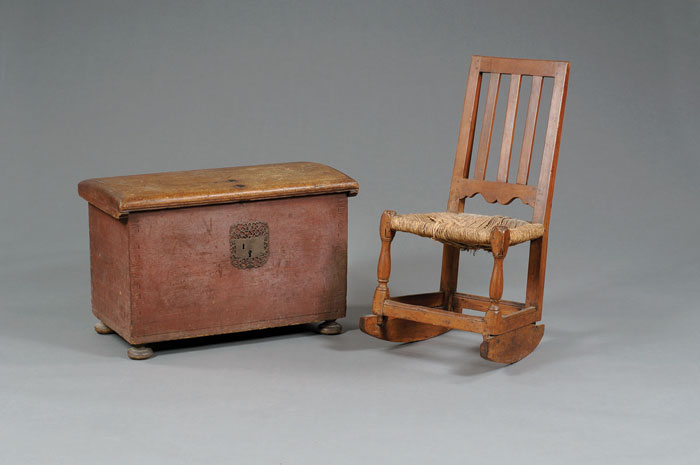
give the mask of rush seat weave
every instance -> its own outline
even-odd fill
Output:
[[[440,242],[469,250],[476,249],[490,249],[490,233],[496,226],[506,226],[510,231],[510,245],[526,242],[544,236],[544,225],[502,216],[491,216],[463,213],[435,212],[413,214],[397,215],[391,218],[391,230],[407,232],[433,239]]]

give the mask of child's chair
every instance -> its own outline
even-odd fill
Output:
[[[481,333],[483,337],[480,353],[485,359],[508,364],[518,361],[530,354],[543,338],[544,324],[535,324],[541,320],[550,215],[569,74],[569,62],[472,56],[457,149],[446,212],[398,215],[392,210],[383,211],[380,222],[381,249],[378,266],[378,283],[372,305],[372,314],[361,318],[360,328],[365,333],[387,341],[408,342],[424,340],[454,329]],[[388,284],[391,266],[390,245],[396,231],[404,231],[444,242],[440,288],[439,292],[390,298]],[[460,250],[488,249],[494,258],[488,298],[456,292]],[[530,247],[525,303],[501,300],[503,288],[503,261],[510,246],[529,241]],[[553,88],[538,185],[527,185],[544,78],[553,78]],[[500,81],[503,74],[511,75],[496,181],[485,180]],[[487,202],[507,205],[517,198],[534,209],[531,222],[500,216],[487,216],[464,213],[465,198],[481,194]],[[522,144],[515,183],[508,182],[518,103],[523,74],[532,78]],[[482,76],[485,72],[490,75],[473,176],[469,176]],[[483,317],[463,314],[464,308],[485,312]]]

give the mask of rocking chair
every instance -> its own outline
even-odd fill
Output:
[[[543,338],[544,324],[536,324],[541,320],[550,215],[569,74],[569,62],[472,56],[454,166],[446,212],[398,215],[392,210],[383,211],[380,222],[381,248],[378,265],[378,283],[372,305],[372,315],[361,317],[360,330],[372,336],[393,342],[414,342],[434,337],[453,329],[481,333],[484,337],[479,352],[484,359],[506,364],[517,362],[531,353]],[[390,298],[388,284],[391,269],[390,246],[396,231],[408,232],[444,243],[439,292]],[[476,249],[490,250],[494,259],[488,298],[456,292],[460,251]],[[503,262],[509,246],[530,241],[530,248],[525,303],[501,300],[503,288]],[[553,88],[538,182],[536,186],[528,183],[537,119],[544,78],[553,78]],[[500,83],[503,73],[511,76],[496,181],[485,179]],[[508,205],[516,198],[534,209],[531,222],[500,216],[487,216],[464,213],[465,198],[470,198],[480,193],[487,202]],[[515,184],[508,180],[522,75],[533,76]],[[469,175],[482,77],[485,72],[490,75],[473,176]],[[484,317],[461,313],[464,308],[484,312]]]

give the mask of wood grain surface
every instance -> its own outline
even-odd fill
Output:
[[[116,218],[123,217],[132,212],[203,205],[249,201],[345,192],[349,196],[357,195],[359,187],[356,181],[339,171],[322,164],[307,162],[294,162],[275,164],[136,175],[90,179],[80,182],[78,186],[79,195],[98,208]]]
[[[524,358],[528,355],[539,345],[544,333],[545,325],[529,324],[510,332],[496,336],[484,336],[483,341],[480,347],[480,355],[485,359],[496,362],[506,364],[512,364]]]
[[[361,316],[360,323],[360,330],[367,334],[383,340],[400,343],[415,342],[424,340],[441,335],[450,330],[449,328],[425,324],[403,319],[388,317],[379,317],[376,315]],[[381,324],[378,323],[381,318]]]

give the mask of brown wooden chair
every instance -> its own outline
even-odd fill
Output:
[[[363,332],[381,339],[398,342],[409,342],[427,339],[453,329],[482,333],[481,352],[483,358],[502,363],[513,363],[530,354],[540,342],[544,332],[544,324],[535,324],[541,320],[550,215],[569,74],[569,62],[472,56],[454,166],[446,212],[400,215],[391,210],[383,211],[380,222],[381,249],[378,266],[378,284],[374,296],[371,315],[362,317],[360,327]],[[391,269],[390,244],[397,230],[432,238],[444,243],[440,287],[439,292],[390,298],[388,284]],[[489,249],[494,258],[488,298],[456,292],[460,250]],[[503,285],[503,261],[510,245],[530,241],[530,249],[525,303],[501,300]],[[553,78],[553,88],[540,171],[537,185],[527,185],[544,78]],[[496,180],[485,180],[501,76],[510,75],[509,93]],[[499,216],[464,214],[465,199],[481,194],[487,202],[508,205],[516,198],[534,209],[531,222]],[[517,111],[523,75],[532,77],[522,145],[515,182],[508,182]],[[490,75],[473,175],[469,177],[482,77],[486,73]],[[483,316],[462,314],[464,308],[485,312]]]

